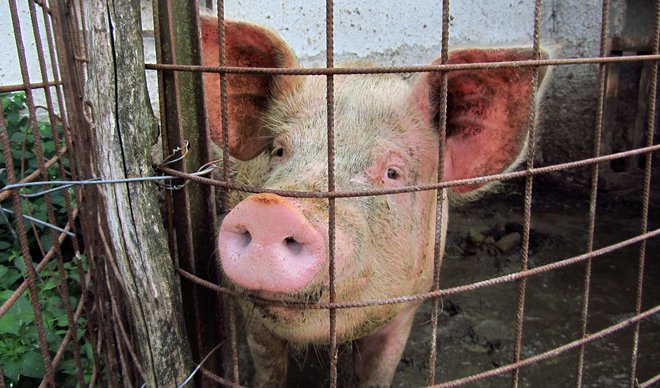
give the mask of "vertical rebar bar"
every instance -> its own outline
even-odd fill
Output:
[[[532,68],[530,99],[530,109],[528,123],[529,132],[527,145],[528,149],[526,164],[528,170],[533,168],[534,164],[536,136],[536,111],[537,105],[536,94],[538,87],[538,78],[539,72],[538,67]],[[521,259],[520,270],[528,270],[529,247],[531,223],[533,180],[533,176],[529,174],[526,178],[524,201],[524,211],[523,234],[521,246]],[[526,287],[526,278],[519,280],[518,289],[518,302],[516,312],[516,324],[514,342],[514,353],[513,362],[516,363],[520,361],[522,342]],[[541,18],[542,0],[536,0],[535,4],[533,38],[533,53],[534,59],[540,59],[540,36]],[[518,388],[520,368],[515,368],[512,373],[512,388]]]
[[[442,258],[444,254],[442,240],[446,237],[442,234],[443,229],[442,225],[448,221],[444,218],[446,202],[447,188],[436,191],[436,208],[435,219],[433,285],[433,290],[440,290],[440,270]],[[437,182],[441,182],[444,178],[444,167],[447,121],[448,77],[447,72],[442,72],[438,106],[438,130],[439,134],[438,151]],[[431,339],[429,357],[429,374],[427,380],[428,385],[434,385],[437,359],[437,329],[439,312],[441,307],[440,298],[434,298],[432,302],[431,321]],[[443,0],[442,9],[441,52],[441,65],[448,62],[449,25],[450,17],[450,0]]]
[[[21,250],[25,264],[31,300],[39,341],[39,346],[44,364],[45,375],[44,379],[48,385],[54,385],[54,371],[49,351],[41,309],[36,281],[37,276],[29,249],[26,231],[23,221],[23,214],[21,201],[16,190],[11,193],[16,219]],[[41,173],[44,180],[47,180],[42,151],[39,139],[39,129],[37,125],[34,101],[31,88],[29,88],[30,80],[27,61],[18,12],[15,0],[9,2],[10,11],[23,84],[25,85],[26,100],[28,107],[29,119],[35,139],[35,152],[37,156]],[[4,121],[4,116],[0,120],[0,135],[2,139],[9,185],[17,181],[16,180],[8,135]],[[52,203],[47,199],[48,208],[52,211]]]
[[[651,65],[651,73],[649,81],[649,103],[648,108],[646,145],[649,146],[653,145],[654,131],[654,126],[656,118],[656,110],[658,79],[658,63],[657,61]],[[640,230],[640,234],[646,233],[648,229],[648,222],[653,153],[646,153],[645,162],[642,197],[642,209]],[[635,315],[641,314],[644,280],[644,271],[646,251],[646,240],[642,240],[639,247],[638,266],[638,274],[636,292],[635,311]],[[631,353],[630,376],[629,384],[631,388],[636,386],[637,378],[637,364],[640,326],[641,322],[637,321],[634,326],[633,344]],[[653,55],[660,53],[660,0],[656,1],[655,18],[655,29],[652,44]]]
[[[334,75],[330,74],[326,76],[327,128],[327,150],[328,192],[335,192],[335,172],[334,105]],[[329,264],[329,303],[336,303],[336,295],[335,278],[336,274],[335,261],[335,247],[336,243],[335,218],[335,198],[328,198],[328,242]],[[336,309],[330,307],[329,311],[330,347],[329,353],[330,361],[330,387],[337,387],[337,366],[338,356],[336,326]],[[326,0],[326,68],[334,68],[334,5],[332,0]]]
[[[598,97],[596,119],[596,124],[594,130],[592,156],[596,157],[600,156],[604,112],[604,108],[606,97],[607,64],[604,63],[599,65],[598,90]],[[588,237],[587,246],[587,252],[591,252],[593,248],[595,229],[597,197],[600,164],[598,162],[592,166],[591,177],[591,188],[589,202]],[[587,332],[589,309],[590,288],[592,268],[592,260],[588,259],[585,263],[582,302],[581,325],[581,338],[588,336]],[[599,53],[600,57],[604,57],[608,56],[608,38],[609,24],[610,4],[610,0],[603,0],[602,4],[601,19],[600,44],[600,49]],[[576,386],[581,388],[582,384],[584,366],[585,346],[583,343],[579,349]]]
[[[48,10],[44,9],[46,31],[50,41],[53,72],[56,81],[61,81],[62,85],[57,87],[58,103],[60,107],[65,141],[68,149],[70,165],[69,171],[73,180],[91,176],[92,163],[88,162],[94,157],[83,152],[93,132],[85,114],[82,83],[84,64],[75,54],[76,46],[71,42],[80,42],[82,32],[82,58],[88,58],[88,52],[84,6],[78,1],[78,12],[75,3],[52,2]],[[76,255],[81,288],[81,293],[84,295],[91,291],[88,282],[82,280],[88,276],[84,275],[83,258],[87,261],[87,274],[91,276],[93,288],[100,283],[94,261],[94,249],[90,246],[85,248],[85,255]],[[104,307],[96,302],[98,298],[85,298],[87,337],[90,343],[103,338],[93,327],[93,314],[96,318]],[[93,225],[95,219],[90,207],[80,219],[80,230],[87,230],[85,238],[94,239]],[[74,192],[77,204],[81,204],[84,198],[88,201],[94,201],[95,192],[91,189],[75,188]],[[95,371],[101,369],[101,358],[95,345],[91,347]],[[81,246],[75,236],[73,242],[75,253],[81,252]],[[47,11],[51,17],[54,33],[50,33],[50,19],[45,16]],[[73,14],[77,16],[79,11],[79,17],[69,17]],[[68,76],[59,76],[65,72]],[[74,224],[70,216],[70,224]],[[93,313],[95,306],[99,308]]]
[[[72,345],[78,381],[81,387],[84,385],[84,381],[81,357],[80,356],[80,348],[77,338],[77,323],[74,318],[69,296],[70,294],[66,278],[63,257],[58,240],[57,232],[51,228],[50,235],[55,253],[59,280],[60,284],[58,288],[66,314],[69,327],[73,330],[73,338]],[[28,3],[37,53],[42,82],[49,83],[49,77],[39,27],[35,3],[31,0]],[[57,120],[55,116],[53,103],[50,88],[44,87],[44,92],[53,141],[56,155],[60,155],[60,141],[57,129]],[[51,196],[46,194],[45,198],[47,206],[47,215],[49,223],[56,225],[57,221],[56,219]],[[39,161],[39,169],[42,170],[42,176],[46,181],[48,178],[43,156]],[[66,179],[63,162],[59,158],[58,163],[60,178]],[[40,138],[35,134],[35,143],[40,142]],[[65,192],[65,197],[69,194]],[[40,149],[41,144],[37,145]]]
[[[227,77],[227,73],[220,73],[220,93],[221,115],[221,122],[223,145],[222,163],[223,179],[231,184],[231,177],[229,165],[229,152],[228,148],[229,140],[228,130],[229,126],[228,114]],[[227,296],[223,299],[229,322],[230,352],[231,356],[232,374],[233,382],[239,385],[238,347],[236,321],[236,305],[235,300],[232,296]],[[218,0],[217,6],[218,36],[218,62],[219,66],[224,66],[226,61],[225,42],[225,29],[224,22],[225,18],[224,11],[225,11],[224,0]],[[220,196],[220,201],[224,212],[229,208],[229,190],[223,190]]]

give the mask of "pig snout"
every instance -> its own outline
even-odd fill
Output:
[[[310,223],[302,213],[287,200],[274,194],[257,194],[249,197],[238,204],[225,218],[220,228],[218,243],[222,268],[231,282],[246,289],[270,293],[293,293],[301,291],[314,280],[323,267],[325,260],[325,243],[323,237]]]

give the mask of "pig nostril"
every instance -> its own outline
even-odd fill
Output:
[[[238,234],[238,240],[241,246],[242,247],[246,247],[251,243],[252,239],[250,232],[246,230],[246,231],[239,233]]]
[[[284,240],[287,248],[295,255],[299,254],[302,250],[302,246],[303,245],[298,242],[292,237],[288,237]]]

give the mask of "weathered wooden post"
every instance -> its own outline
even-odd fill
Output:
[[[133,182],[135,183],[102,185],[98,187],[99,217],[109,250],[105,255],[116,264],[119,274],[119,281],[127,298],[126,304],[135,328],[137,343],[132,344],[138,355],[145,381],[148,387],[175,386],[183,381],[192,368],[190,351],[184,327],[180,289],[176,278],[159,207],[157,187],[152,182]],[[142,34],[139,2],[130,0],[91,0],[84,3],[86,7],[89,54],[85,92],[94,129],[91,152],[95,163],[95,175],[104,179],[152,176],[151,148],[157,136],[157,126],[148,98],[144,71]]]

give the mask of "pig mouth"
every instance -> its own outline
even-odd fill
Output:
[[[318,286],[305,291],[303,291],[296,293],[277,293],[265,292],[263,291],[250,293],[249,295],[265,301],[264,305],[274,305],[285,307],[289,307],[285,305],[283,306],[280,303],[291,304],[293,308],[299,308],[292,305],[311,304],[318,303],[323,295],[325,286]],[[271,302],[276,302],[272,304],[266,302]]]
[[[272,320],[292,319],[301,315],[306,311],[313,310],[305,307],[305,305],[312,305],[320,302],[325,292],[326,287],[318,286],[305,291],[299,292],[294,294],[290,293],[273,293],[260,291],[258,292],[246,292],[245,295],[251,299],[250,301],[253,305],[263,316]]]

